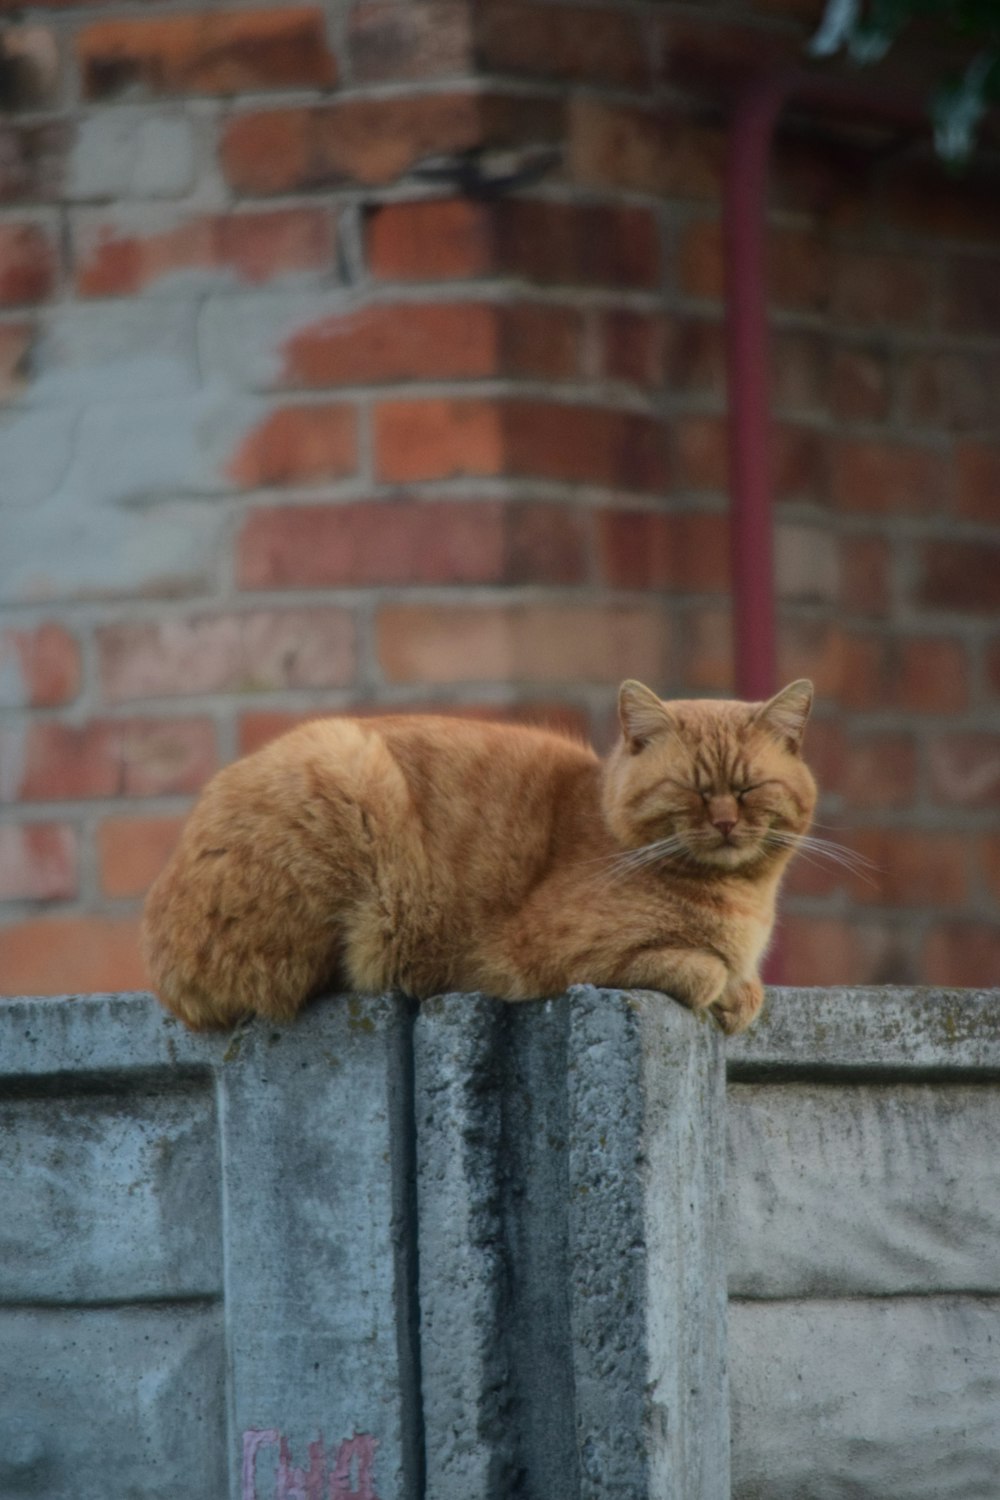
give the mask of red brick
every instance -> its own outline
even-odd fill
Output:
[[[64,190],[67,153],[71,142],[70,130],[64,122],[47,122],[39,124],[11,125],[0,128],[0,203],[35,202],[57,202]]]
[[[601,373],[605,378],[647,388],[661,388],[665,383],[668,352],[671,346],[671,327],[665,316],[619,308],[595,314]]]
[[[105,896],[114,899],[139,897],[144,895],[164,865],[178,839],[184,819],[180,817],[140,817],[114,816],[102,820],[97,837],[101,890]]]
[[[665,435],[661,421],[648,416],[601,407],[538,401],[509,401],[503,411],[507,473],[661,494],[667,487],[667,461]]]
[[[995,641],[987,646],[985,654],[985,662],[988,682],[993,694],[1000,697],[1000,641]]]
[[[768,236],[767,254],[769,303],[778,308],[812,312],[827,311],[831,301],[831,256],[827,240],[812,230],[786,229],[772,229]]]
[[[518,0],[484,0],[474,10],[475,55],[479,67],[492,74],[508,74],[620,86],[626,88],[644,88],[650,81],[650,47],[639,15],[608,7],[534,4]]]
[[[325,17],[318,7],[282,5],[278,8],[221,12],[202,9],[196,13],[95,21],[77,34],[76,51],[85,99],[186,94],[235,94],[269,89],[326,88],[336,81],[337,69],[326,40]]]
[[[340,478],[353,473],[357,465],[357,417],[353,406],[323,403],[278,408],[267,416],[243,438],[227,469],[230,478],[246,489],[304,483]]]
[[[892,600],[891,569],[892,555],[889,543],[881,537],[856,536],[839,538],[840,560],[840,604],[849,612],[880,618],[886,617],[890,611]]]
[[[370,214],[368,226],[369,263],[374,276],[398,280],[434,280],[486,274],[516,276],[542,285],[603,286],[640,290],[658,287],[661,274],[661,252],[656,218],[645,208],[508,199],[498,207],[491,204],[457,205],[450,200],[387,205]]]
[[[700,85],[731,92],[749,77],[760,74],[771,68],[797,68],[802,62],[802,37],[794,31],[729,21],[724,15],[713,14],[706,19],[695,14],[664,16],[660,30],[661,60],[660,77],[666,84],[687,89]]]
[[[956,733],[940,736],[931,742],[929,749],[932,791],[936,800],[944,805],[971,807],[1000,807],[1000,735],[977,732]]]
[[[915,746],[911,737],[903,733],[881,733],[854,737],[849,750],[839,789],[849,805],[861,808],[902,807],[911,804],[915,799],[917,770]]]
[[[689,296],[713,300],[721,302],[725,294],[725,277],[721,223],[716,219],[694,221],[681,234],[678,257],[678,278],[681,290]]]
[[[170,227],[145,234],[131,232],[126,222],[92,220],[77,243],[76,290],[84,296],[131,295],[169,275],[194,269],[223,270],[254,286],[293,272],[332,270],[335,246],[334,222],[325,208],[293,208],[269,211],[217,214],[181,219]]]
[[[676,323],[669,344],[667,371],[667,381],[671,390],[689,392],[724,392],[726,380],[726,350],[723,324],[716,320],[688,318]]]
[[[962,240],[994,249],[1000,234],[1000,198],[997,194],[995,177],[988,165],[985,170],[972,166],[959,174],[952,173],[944,164],[925,161],[901,163],[880,182],[879,205],[882,216],[889,225],[930,239],[935,256],[942,253],[941,240]]]
[[[64,824],[30,824],[0,826],[0,900],[49,900],[70,899],[77,894],[76,839],[72,828]]]
[[[465,0],[416,0],[402,7],[397,0],[363,0],[351,8],[348,24],[348,45],[353,80],[360,83],[419,79],[468,74],[473,64],[472,16]]]
[[[55,292],[58,276],[58,261],[54,240],[40,223],[5,221],[0,224],[0,306],[19,306],[48,300]]]
[[[945,327],[953,332],[978,336],[1000,336],[1000,261],[994,258],[965,256],[951,258],[947,269],[944,319]]]
[[[990,524],[1000,524],[1000,443],[983,443],[967,440],[957,445],[955,454],[957,479],[956,507],[959,514],[965,518]]]
[[[942,507],[948,468],[939,453],[928,448],[869,439],[839,439],[833,443],[831,467],[831,490],[834,503],[845,510],[889,514],[926,514]]]
[[[354,622],[350,611],[333,607],[295,610],[239,612],[103,626],[96,631],[101,692],[108,703],[202,693],[262,692],[286,689],[344,686],[354,675]]]
[[[575,310],[532,304],[457,303],[380,303],[299,329],[284,345],[284,383],[297,386],[385,383],[414,379],[446,379],[525,374],[556,378],[572,376],[576,371],[581,321]]]
[[[839,986],[857,984],[862,977],[863,950],[855,926],[839,918],[809,917],[786,912],[781,919],[780,934],[783,963],[782,980],[785,984],[815,986]]]
[[[122,918],[96,915],[44,917],[0,927],[0,966],[7,994],[77,996],[86,993],[113,993],[141,989],[148,985],[138,948],[139,914]]]
[[[441,199],[383,205],[370,210],[366,219],[366,240],[369,269],[374,277],[392,281],[450,280],[489,274],[495,269],[495,230],[492,210],[484,204],[464,199]]]
[[[917,600],[925,606],[968,614],[994,614],[1000,605],[1000,542],[936,540],[922,544],[920,554],[920,571],[917,586]]]
[[[830,355],[828,338],[811,332],[775,330],[771,337],[771,377],[772,401],[777,411],[786,412],[826,414],[828,403]]]
[[[968,897],[970,854],[969,840],[958,834],[900,829],[872,829],[854,831],[848,846],[869,861],[868,866],[853,874],[848,882],[852,899],[862,904],[901,907],[912,906],[934,908],[961,906]]]
[[[503,418],[498,402],[479,398],[428,398],[420,400],[380,402],[374,409],[374,423],[377,478],[388,481],[405,482],[472,475],[489,476],[504,472]]]
[[[389,605],[380,609],[377,624],[379,662],[388,681],[399,683],[523,682],[584,683],[614,683],[629,675],[656,683],[665,678],[668,655],[668,627],[664,610],[653,608],[522,603],[514,606],[482,605]]]
[[[725,132],[720,126],[693,120],[688,116],[655,108],[620,105],[582,96],[572,102],[569,113],[568,172],[571,180],[586,187],[636,191],[668,197],[715,201],[721,194],[725,149]]]
[[[56,622],[47,622],[34,628],[0,630],[0,707],[45,707],[68,703],[78,695],[80,684],[80,650],[76,637]]]
[[[775,425],[772,436],[772,460],[775,497],[779,500],[811,500],[817,503],[825,503],[828,486],[825,438],[811,427],[790,422],[780,422]]]
[[[299,506],[252,511],[237,542],[239,586],[247,589],[449,583],[581,582],[586,572],[586,518],[563,506],[454,501],[375,501],[335,507]]]
[[[25,322],[0,324],[0,403],[16,397],[24,390],[30,379],[30,355],[36,336],[35,325]]]
[[[553,138],[559,124],[559,107],[547,100],[460,91],[375,98],[353,97],[317,105],[241,113],[226,124],[220,142],[220,160],[230,188],[241,194],[273,194],[326,189],[350,183],[377,186],[394,182],[428,157],[474,151],[482,146],[501,147],[534,146]]]
[[[838,319],[860,324],[867,330],[880,326],[928,327],[933,305],[934,276],[931,261],[905,255],[865,250],[840,250],[834,258],[831,310]]]
[[[727,516],[708,513],[667,514],[647,511],[607,510],[598,513],[598,534],[604,577],[609,586],[620,588],[665,589],[682,593],[727,592],[730,578],[730,530]]]
[[[977,840],[978,865],[994,900],[1000,905],[1000,839],[994,834],[990,834]]]
[[[839,422],[882,422],[888,417],[891,399],[890,369],[888,359],[884,353],[862,348],[845,348],[834,351],[831,365],[830,398],[832,413]]]
[[[944,988],[956,987],[983,988],[995,987],[1000,968],[1000,925],[964,921],[939,925],[927,937],[924,950],[924,982]]]
[[[991,425],[996,415],[992,392],[1000,378],[1000,359],[980,353],[926,353],[914,355],[902,362],[902,390],[904,417],[911,425],[924,428],[935,427],[951,432],[963,432]]]
[[[900,708],[919,713],[947,713],[958,712],[968,707],[970,699],[970,671],[966,646],[962,641],[944,638],[920,637],[899,642],[897,667],[893,675],[893,702]]]
[[[210,719],[193,717],[178,719],[103,719],[76,726],[50,720],[34,722],[22,729],[11,728],[0,735],[1,760],[9,771],[3,795],[6,802],[68,800],[124,796],[154,795],[197,791],[216,767],[215,731]]]
[[[677,656],[679,677],[683,690],[691,693],[714,692],[733,693],[734,675],[733,631],[730,610],[721,608],[687,610],[683,618],[681,641]]]
[[[682,488],[727,493],[729,485],[729,454],[726,424],[722,417],[702,415],[690,415],[676,418],[672,424],[673,445],[676,462],[676,481]]]

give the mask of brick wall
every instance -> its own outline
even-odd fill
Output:
[[[0,3],[0,501],[0,986],[25,993],[141,985],[134,941],[138,906],[197,788],[214,768],[308,713],[413,705],[550,720],[608,742],[616,680],[639,675],[667,694],[732,690],[719,205],[727,99],[748,69],[801,59],[819,5],[798,0],[703,5],[440,0],[252,6]],[[989,156],[965,179],[949,178],[907,137],[790,118],[776,149],[770,229],[781,671],[815,676],[820,695],[811,748],[827,792],[820,821],[878,866],[869,881],[800,863],[785,903],[789,981],[989,983],[1000,967],[1000,408],[1000,179]],[[886,66],[907,78],[923,61],[902,53]],[[475,176],[514,184],[470,193]]]

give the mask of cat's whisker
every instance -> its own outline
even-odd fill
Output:
[[[868,872],[880,873],[882,868],[862,853],[834,841],[807,834],[796,834],[790,831],[770,830],[764,840],[773,845],[794,849],[805,862],[820,868],[824,860],[840,867],[874,887],[877,883]]]

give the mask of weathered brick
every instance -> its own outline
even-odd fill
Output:
[[[418,605],[387,605],[380,610],[377,622],[379,662],[389,682],[567,682],[612,683],[630,675],[655,683],[665,679],[669,646],[667,617],[662,609],[524,603],[512,606]]]
[[[78,695],[80,684],[80,649],[76,636],[54,620],[35,627],[23,629],[10,628],[0,631],[0,708],[45,707],[68,703]]]
[[[732,695],[734,684],[734,658],[732,618],[729,608],[713,607],[685,611],[681,627],[681,638],[676,656],[679,678],[684,691],[692,693],[721,692]]]
[[[956,473],[957,478],[956,505],[959,514],[971,520],[992,524],[1000,523],[1000,442],[989,443],[967,440],[958,444],[955,451]]]
[[[684,88],[700,85],[730,91],[749,76],[761,74],[770,68],[797,67],[801,64],[802,37],[794,31],[783,28],[765,27],[730,20],[724,13],[700,17],[696,10],[690,14],[665,13],[660,25],[660,78],[667,84]]]
[[[101,719],[78,725],[46,720],[0,730],[0,760],[5,772],[0,798],[4,802],[70,800],[98,797],[137,796],[197,791],[216,767],[215,730],[209,719],[192,717],[177,719]]]
[[[873,250],[841,249],[832,260],[831,312],[839,319],[863,325],[866,330],[882,325],[925,328],[929,326],[933,304],[934,268],[930,259]]]
[[[298,506],[256,509],[249,514],[237,539],[237,577],[244,589],[301,588],[432,583],[498,582],[502,579],[504,507],[494,502],[432,501],[370,501],[338,506]]]
[[[432,379],[471,378],[508,373],[505,358],[510,346],[503,337],[514,309],[482,303],[460,302],[456,303],[381,303],[330,317],[297,330],[283,345],[285,384],[309,386],[381,383],[423,378]]]
[[[690,116],[665,111],[663,107],[625,106],[587,97],[572,100],[568,114],[568,146],[567,167],[570,179],[583,186],[651,193],[666,197],[716,201],[721,193],[725,151],[725,131],[717,124],[692,120]]]
[[[227,467],[227,472],[234,481],[247,489],[313,482],[343,477],[354,472],[357,464],[357,416],[354,408],[346,405],[323,403],[277,408],[264,417],[240,442]]]
[[[660,284],[661,252],[656,218],[645,208],[508,199],[501,205],[436,200],[386,205],[370,213],[367,226],[369,267],[376,277],[395,280],[441,280],[459,276],[512,275],[544,285],[597,286],[649,290]]]
[[[54,294],[58,280],[58,257],[54,239],[43,224],[33,221],[20,222],[9,220],[0,222],[0,306],[18,306],[46,301]]]
[[[970,670],[966,645],[960,640],[929,637],[916,637],[900,641],[897,648],[896,667],[892,679],[892,702],[900,708],[915,713],[950,713],[962,711],[970,705]]]
[[[498,311],[499,353],[498,373],[511,376],[522,375],[554,380],[574,377],[580,370],[583,333],[583,317],[576,308],[530,302],[503,304]]]
[[[101,100],[123,95],[215,94],[226,95],[270,89],[325,88],[336,82],[337,68],[327,43],[323,12],[315,6],[284,5],[274,8],[232,11],[202,10],[196,13],[99,20],[82,28],[75,38],[84,98]]]
[[[670,389],[687,392],[721,392],[725,389],[726,375],[726,353],[724,327],[719,319],[691,317],[676,321],[670,338],[667,359],[667,380]]]
[[[911,804],[915,799],[917,770],[915,746],[911,734],[901,732],[857,735],[853,738],[842,775],[840,788],[849,804],[859,808],[903,807]]]
[[[481,398],[427,398],[419,400],[382,401],[374,409],[374,424],[377,478],[388,481],[405,482],[473,475],[489,476],[503,473],[505,452],[502,411],[498,402]]]
[[[28,322],[0,323],[0,401],[7,401],[14,398],[24,390],[30,379],[30,356],[37,334],[35,324]]]
[[[664,315],[617,308],[595,314],[601,376],[645,388],[659,388],[664,385],[672,343],[672,326]]]
[[[780,522],[775,526],[774,541],[775,569],[777,592],[784,599],[817,603],[835,603],[841,587],[840,559],[836,538],[828,530]]]
[[[892,602],[892,587],[891,574],[892,554],[889,542],[881,537],[859,536],[846,536],[839,539],[839,551],[840,603],[848,612],[881,618],[889,614]]]
[[[261,692],[281,689],[343,686],[352,680],[354,668],[354,623],[350,612],[339,607],[296,610],[239,612],[102,626],[96,632],[101,690],[105,702],[216,692]]]
[[[831,297],[831,253],[827,240],[814,230],[771,227],[767,239],[767,283],[769,305],[784,310],[817,313],[828,311]],[[725,271],[721,222],[714,218],[693,221],[681,235],[678,266],[681,287],[690,296],[722,301],[725,294]]]
[[[650,48],[639,15],[608,7],[542,6],[519,0],[485,0],[474,8],[475,61],[488,72],[641,88],[650,82]]]
[[[848,511],[863,511],[882,514],[925,514],[941,508],[947,479],[947,466],[941,454],[930,448],[873,439],[835,439],[832,445],[831,466],[831,496],[837,506]]]
[[[924,983],[946,987],[984,988],[994,986],[1000,969],[1000,930],[995,923],[963,921],[939,924],[928,934],[924,947]]]
[[[968,614],[994,614],[1000,604],[1000,542],[951,540],[942,538],[922,544],[919,556],[919,575],[916,587],[916,598],[923,606]]]
[[[994,833],[979,838],[976,842],[976,863],[988,890],[996,902],[1000,905],[1000,841]]]
[[[0,204],[27,202],[56,202],[61,198],[65,183],[67,155],[71,138],[69,127],[63,122],[49,122],[6,126],[0,129]]]
[[[962,906],[968,896],[970,855],[969,841],[959,834],[901,829],[855,830],[848,846],[869,862],[850,876],[848,884],[852,899],[864,905],[911,906],[934,908]]]
[[[726,493],[729,483],[729,452],[725,420],[717,415],[691,415],[677,417],[672,424],[673,451],[676,463],[676,481],[682,488]]]
[[[112,899],[131,898],[143,896],[164,865],[178,839],[183,822],[181,817],[148,816],[144,817],[114,816],[103,819],[98,830],[97,839],[101,890],[104,896]]]
[[[828,408],[830,376],[830,349],[828,339],[820,334],[795,330],[776,330],[771,337],[771,390],[774,407],[780,412],[803,414],[825,414]]]
[[[939,735],[931,742],[928,752],[933,794],[938,802],[948,806],[1000,807],[1000,735],[970,731]]]
[[[598,539],[604,579],[615,588],[666,589],[683,593],[725,592],[729,588],[730,565],[730,539],[728,518],[720,514],[691,512],[678,514],[617,509],[601,511],[598,516]]]
[[[73,829],[67,824],[29,824],[0,826],[0,900],[49,900],[70,899],[77,894],[77,860],[76,837]]]
[[[880,181],[879,206],[881,216],[888,225],[934,241],[954,239],[994,247],[1000,235],[1000,206],[994,177],[988,167],[972,166],[960,175],[951,172],[945,164],[923,160],[900,162]],[[937,243],[933,253],[939,253],[942,247]]]
[[[836,986],[857,983],[860,977],[868,977],[862,968],[863,952],[855,926],[841,918],[804,916],[786,911],[781,921],[781,947],[783,963],[782,981],[787,984],[800,985]]]
[[[721,224],[717,218],[695,220],[688,224],[680,236],[677,261],[677,272],[680,288],[688,296],[722,302],[725,290],[725,278]]]
[[[852,347],[835,350],[832,357],[830,381],[830,404],[834,417],[841,422],[882,422],[889,414],[891,399],[891,378],[889,361],[884,351]]]
[[[525,143],[534,146],[553,137],[558,124],[558,107],[548,101],[462,91],[385,98],[348,98],[318,105],[248,112],[233,117],[224,128],[220,143],[220,160],[229,185],[242,194],[270,194],[327,189],[352,182],[374,187],[394,182],[427,158],[464,154],[486,145],[494,148]]]
[[[467,0],[421,0],[402,6],[394,0],[362,0],[350,10],[348,40],[352,76],[356,82],[375,82],[429,78],[467,73],[473,62],[473,18]]]
[[[981,256],[952,257],[947,264],[944,322],[948,331],[979,336],[1000,336],[1000,260]]]
[[[185,196],[193,190],[199,169],[197,119],[182,106],[172,105],[153,110],[145,104],[93,110],[78,121],[67,164],[65,197],[72,202],[106,202],[118,199],[167,199]]]
[[[663,424],[657,418],[598,406],[512,399],[503,408],[506,473],[661,494],[668,486],[667,450]]]
[[[113,214],[96,211],[78,219],[76,237],[76,287],[81,296],[130,296],[178,273],[200,270],[229,281],[234,276],[245,283],[261,284],[289,274],[306,271],[329,274],[334,263],[335,229],[331,214],[324,208],[291,208],[278,210],[190,216],[146,208],[140,216],[128,210]]]
[[[87,915],[43,917],[0,927],[0,967],[7,993],[27,995],[109,993],[141,989],[149,985],[138,949],[139,916],[116,917],[95,914]]]
[[[368,267],[375,278],[392,281],[448,280],[485,275],[495,270],[495,233],[493,212],[487,205],[459,197],[389,204],[370,209],[365,220]]]
[[[905,417],[912,426],[937,427],[949,432],[963,432],[990,426],[996,417],[992,391],[1000,378],[1000,360],[995,355],[983,353],[931,352],[912,355],[902,361],[901,378],[902,403]]]

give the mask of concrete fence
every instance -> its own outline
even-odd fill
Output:
[[[662,996],[578,990],[556,1001],[515,1007],[450,995],[416,1010],[399,998],[325,1000],[289,1029],[256,1023],[223,1038],[193,1038],[143,995],[7,1002],[0,1010],[0,1489],[3,1500],[631,1500],[841,1500],[997,1500],[1000,1467],[1000,993],[776,991],[754,1031],[731,1043]]]

